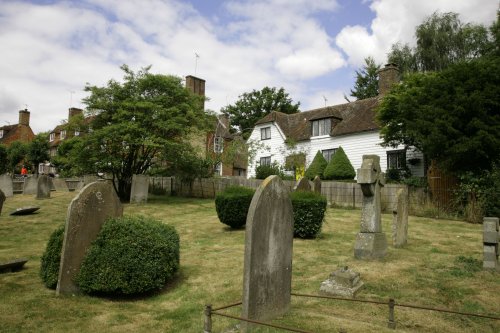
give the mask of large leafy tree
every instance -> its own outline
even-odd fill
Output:
[[[112,175],[116,192],[123,201],[129,200],[132,174],[143,174],[152,166],[161,159],[165,146],[182,141],[188,132],[195,127],[204,125],[205,115],[202,105],[203,97],[195,95],[185,88],[178,77],[150,73],[148,67],[135,72],[124,64],[121,68],[125,73],[123,82],[111,80],[103,87],[87,85],[85,90],[91,94],[83,101],[95,117],[91,124],[92,132],[75,145],[79,150],[78,161],[82,169],[106,172]]]
[[[4,145],[0,144],[0,174],[3,174],[8,171],[8,160],[7,147]]]
[[[356,79],[354,87],[350,92],[350,95],[357,98],[359,100],[377,96],[378,94],[378,75],[377,73],[380,68],[380,64],[376,64],[374,59],[370,57],[365,58],[365,63],[364,67],[356,72]]]
[[[36,135],[32,142],[29,143],[27,147],[27,157],[26,155],[28,161],[32,166],[36,173],[38,173],[38,165],[43,162],[49,160],[49,150],[48,133],[41,133]]]
[[[393,45],[388,57],[389,63],[397,63],[403,73],[419,71],[440,71],[457,62],[474,59],[482,56],[490,52],[494,44],[488,34],[488,29],[484,26],[469,23],[465,24],[460,21],[457,13],[444,13],[442,14],[435,12],[416,28],[415,34],[416,38],[416,47],[412,47],[398,43]]]
[[[221,109],[221,112],[229,118],[232,126],[235,126],[245,139],[248,137],[257,121],[273,111],[277,111],[288,114],[299,113],[300,102],[294,104],[288,93],[282,87],[281,89],[265,87],[259,91],[254,90],[251,92],[240,95],[238,100],[233,105],[229,105]]]
[[[382,126],[381,132],[385,145],[394,146],[401,144],[416,147],[430,158],[435,159],[443,170],[459,175],[469,172],[477,173],[483,170],[490,170],[495,162],[500,160],[500,67],[500,58],[496,56],[490,56],[452,65],[440,72],[428,73],[415,73],[408,75],[405,81],[394,88],[383,100],[378,110],[378,120]]]
[[[17,166],[18,167],[21,162],[23,162],[26,157],[27,152],[28,148],[27,144],[23,143],[19,141],[13,141],[7,149],[8,166],[13,175],[16,171]]]

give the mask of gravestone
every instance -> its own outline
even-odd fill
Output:
[[[320,287],[320,293],[329,295],[354,298],[356,294],[361,288],[364,284],[360,279],[360,274],[345,266],[345,267],[338,269],[330,274],[329,278],[323,282]]]
[[[293,189],[293,191],[305,191],[310,192],[312,189],[309,181],[308,178],[304,177],[301,178],[301,179],[297,181]]]
[[[120,217],[123,213],[123,207],[110,182],[104,181],[98,181],[85,186],[82,190],[72,201],[69,206],[66,220],[58,282],[56,292],[58,294],[68,294],[75,293],[79,291],[78,287],[74,281],[79,271],[86,252],[90,245],[96,238],[105,220],[111,217]]]
[[[23,258],[18,258],[20,259],[16,259],[5,262],[0,263],[0,273],[11,272],[16,272],[21,270],[28,260],[29,259]]]
[[[293,233],[293,211],[289,191],[279,176],[273,175],[265,179],[257,189],[254,195],[247,216],[245,242],[243,289],[242,317],[255,320],[267,320],[285,314],[290,307],[291,293],[292,261]],[[245,330],[249,327],[246,323],[241,323]]]
[[[376,259],[385,257],[387,247],[386,235],[382,232],[381,213],[381,188],[385,183],[385,174],[381,172],[380,163],[380,159],[378,155],[363,155],[363,161],[360,169],[358,169],[357,178],[357,183],[360,184],[363,196],[361,223],[360,233],[357,234],[354,250],[354,256],[358,259]]]
[[[5,196],[8,197],[12,197],[13,195],[13,185],[12,178],[7,174],[2,174],[4,175],[0,175],[0,190],[2,190],[3,191]]]
[[[394,247],[402,247],[407,244],[408,224],[408,209],[409,203],[408,194],[408,190],[407,186],[405,186],[398,190],[396,194],[396,201],[394,204],[393,211],[392,234],[393,243]]]
[[[37,193],[38,179],[38,177],[34,176],[30,177],[29,177],[25,180],[23,188],[23,194],[28,195],[33,195]]]
[[[84,186],[85,186],[91,183],[96,182],[99,178],[95,175],[85,175],[83,176],[83,180]]]
[[[489,270],[495,270],[500,271],[499,252],[499,240],[500,236],[499,223],[499,218],[495,217],[484,217],[483,220],[483,268]]]
[[[321,180],[319,176],[315,176],[315,177],[313,181],[313,189],[315,193],[320,194],[321,194],[321,190],[322,184]]]
[[[30,206],[28,207],[24,207],[18,208],[11,212],[10,215],[13,216],[25,215],[29,215],[39,210],[40,208],[41,207],[34,206]]]
[[[2,190],[0,188],[0,216],[2,211],[3,205],[4,201],[5,203],[6,197]]]
[[[42,175],[38,177],[37,186],[36,199],[43,199],[50,198],[50,181],[48,176],[46,175]]]
[[[132,180],[131,192],[130,203],[146,203],[148,198],[149,182],[149,176],[145,175],[133,175]]]
[[[56,191],[65,192],[69,192],[69,189],[65,180],[60,178],[53,178],[52,180],[54,187]]]

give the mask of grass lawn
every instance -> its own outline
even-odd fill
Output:
[[[203,309],[205,304],[210,303],[217,307],[241,300],[243,268],[244,230],[231,231],[218,221],[213,200],[206,200],[166,197],[154,197],[145,205],[125,205],[125,214],[140,214],[154,217],[177,228],[181,239],[181,268],[176,278],[161,291],[147,297],[114,299],[80,296],[56,297],[54,291],[45,288],[39,277],[40,258],[52,231],[65,221],[67,206],[75,194],[52,192],[52,199],[35,200],[33,196],[16,195],[5,202],[0,221],[0,262],[21,257],[29,258],[24,270],[14,273],[0,274],[0,332],[201,332],[203,327]],[[294,240],[293,273],[292,290],[298,293],[317,293],[320,285],[336,267],[347,265],[360,273],[365,285],[357,297],[386,300],[391,296],[399,302],[500,316],[500,274],[482,271],[482,226],[456,221],[409,217],[409,244],[403,249],[394,249],[391,245],[384,261],[360,261],[353,258],[354,237],[359,230],[360,210],[350,210],[329,208],[321,237],[315,240]],[[395,332],[387,328],[387,308],[383,306],[346,302],[292,297],[292,310],[284,317],[274,322],[315,332]],[[396,307],[397,332],[500,332],[500,321],[465,317],[455,315]],[[38,214],[15,217],[8,215],[13,209],[29,205],[42,206]],[[237,323],[233,320],[214,316],[214,332],[223,332]],[[390,242],[391,215],[383,215],[384,230]],[[227,310],[228,314],[238,315],[241,308]],[[276,332],[264,328],[261,332]]]

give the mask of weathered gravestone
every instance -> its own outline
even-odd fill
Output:
[[[149,182],[149,176],[145,175],[133,175],[132,180],[131,192],[130,203],[146,203],[148,198]]]
[[[50,198],[50,182],[49,177],[45,175],[42,175],[38,177],[36,199],[43,199]]]
[[[360,274],[345,266],[345,267],[340,268],[330,274],[329,278],[323,282],[320,287],[320,293],[337,296],[348,297],[353,298],[356,294],[361,288],[364,284],[360,279]]]
[[[407,244],[408,224],[408,208],[409,204],[408,193],[408,189],[406,185],[404,187],[398,190],[396,194],[396,200],[394,204],[393,211],[392,234],[393,243],[394,247],[401,247]]]
[[[297,181],[293,189],[293,191],[305,191],[310,192],[312,189],[309,181],[308,178],[304,177]]]
[[[252,200],[247,217],[246,226],[244,264],[243,291],[242,317],[255,320],[267,320],[285,314],[290,307],[291,293],[292,261],[293,233],[293,213],[289,190],[278,176],[273,175],[266,178],[258,188]],[[241,327],[245,330],[250,327],[243,322]]]
[[[483,267],[484,269],[500,271],[499,252],[499,239],[500,235],[499,224],[499,218],[495,217],[483,217]]]
[[[4,201],[5,203],[6,197],[3,191],[0,188],[0,214],[1,214],[3,206]]]
[[[60,178],[53,178],[52,180],[54,187],[56,191],[64,192],[68,192],[69,190],[69,189],[65,180]]]
[[[25,180],[23,188],[23,194],[28,195],[32,195],[37,193],[38,179],[38,177],[34,176],[30,177],[29,177]]]
[[[89,184],[99,180],[99,178],[95,175],[85,175],[83,176],[83,180],[84,186],[85,186]]]
[[[78,287],[74,281],[79,271],[86,252],[90,245],[96,238],[105,220],[111,217],[120,217],[123,213],[123,208],[111,184],[106,181],[98,181],[85,186],[82,190],[72,201],[69,206],[66,220],[58,282],[56,291],[58,295],[74,293],[79,291]]]
[[[1,175],[0,176],[0,190],[2,190],[3,191],[5,196],[8,197],[12,197],[13,195],[13,184],[12,179],[9,175],[5,174]]]
[[[313,189],[315,193],[320,194],[321,194],[322,183],[320,177],[316,175],[313,181]]]
[[[360,184],[363,195],[363,200],[361,222],[361,229],[356,238],[354,252],[355,258],[362,259],[375,259],[384,257],[387,249],[387,242],[385,234],[382,232],[381,215],[381,188],[385,182],[385,175],[381,172],[380,165],[380,158],[376,155],[363,155],[363,160],[362,165],[357,174],[357,183]]]

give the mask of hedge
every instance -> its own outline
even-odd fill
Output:
[[[291,192],[291,199],[293,208],[294,222],[294,237],[305,238],[314,238],[318,236],[321,231],[322,226],[327,205],[327,199],[315,192],[299,191]]]
[[[41,258],[41,263],[40,270],[39,274],[46,287],[52,289],[56,289],[58,280],[61,257],[62,248],[64,236],[65,227],[66,226],[62,225],[54,231],[51,235],[47,244],[46,249]]]
[[[312,162],[307,169],[304,176],[311,180],[315,180],[314,179],[318,174],[322,179],[324,170],[328,164],[322,153],[318,151],[314,158]]]
[[[255,190],[253,189],[241,186],[230,186],[223,191],[217,194],[215,200],[216,211],[219,219],[221,222],[233,228],[240,228],[245,225],[248,212]]]

